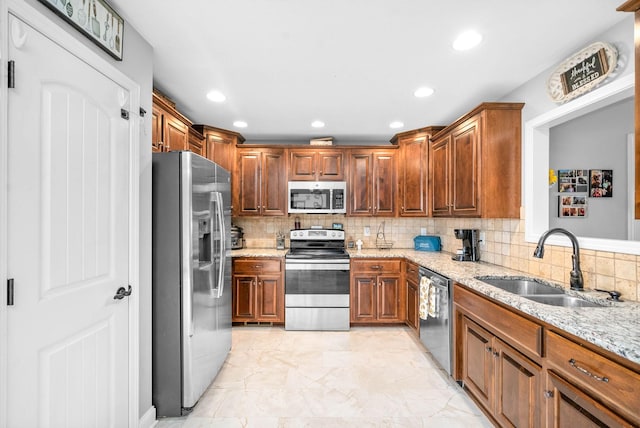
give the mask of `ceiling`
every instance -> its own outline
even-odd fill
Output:
[[[184,2],[160,2],[153,0],[109,0],[110,4],[154,47],[154,86],[175,101],[179,110],[193,121],[240,132],[248,141],[299,142],[315,137],[333,136],[337,144],[387,142],[397,132],[432,125],[447,125],[483,101],[497,101],[539,73],[585,47],[585,41],[594,38],[629,15],[615,10],[622,0],[321,0],[192,0]],[[473,28],[484,36],[476,49],[460,52],[451,47],[457,34]],[[205,95],[214,88],[227,95],[224,103],[212,103]],[[422,85],[434,88],[434,95],[417,99],[412,93]],[[321,120],[327,125],[320,130],[310,127],[313,120]],[[392,130],[388,125],[394,121],[403,121],[404,127]],[[233,127],[236,120],[244,121],[249,125],[242,129]]]

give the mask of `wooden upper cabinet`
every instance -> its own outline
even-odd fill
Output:
[[[202,134],[205,140],[205,148],[204,152],[206,157],[229,171],[233,171],[236,144],[242,144],[245,140],[241,134],[235,132],[213,127],[207,125],[197,124],[192,127]]]
[[[349,157],[349,201],[348,214],[354,216],[383,216],[392,217],[396,215],[396,199],[397,177],[396,170],[397,150],[375,150],[353,149]]]
[[[188,140],[189,146],[189,151],[190,151],[204,157],[205,155],[204,137],[201,133],[196,131],[193,127],[189,127],[189,136]]]
[[[635,142],[640,141],[640,0],[628,0],[616,9],[619,11],[635,13],[634,35],[635,45],[635,53],[634,57],[635,67]],[[640,144],[635,143],[635,219],[640,219]]]
[[[234,170],[232,183],[233,193],[233,215],[256,216],[264,215],[273,216],[286,215],[286,193],[287,185],[285,168],[286,164],[285,149],[249,149],[239,148],[237,152],[237,160]]]
[[[413,217],[423,217],[428,215],[428,153],[430,137],[444,127],[428,127],[398,134],[393,137],[391,142],[399,146],[399,156],[398,181],[398,208],[400,216]]]
[[[177,111],[174,103],[155,92],[153,93],[152,120],[152,151],[157,152],[167,151],[186,150],[189,148],[189,129],[192,123],[184,116]]]
[[[524,103],[484,103],[435,135],[431,144],[429,154],[429,186],[431,197],[431,216],[502,218],[519,218],[521,198],[521,113]]]
[[[327,149],[323,150],[309,149],[289,149],[288,179],[291,181],[341,181],[345,179],[344,170],[344,165],[345,151],[341,149]]]

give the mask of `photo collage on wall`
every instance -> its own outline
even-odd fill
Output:
[[[613,171],[600,169],[559,169],[557,173],[558,179],[558,191],[560,194],[558,197],[558,217],[583,218],[587,216],[588,209],[587,198],[591,197],[595,198],[612,197],[613,193]]]

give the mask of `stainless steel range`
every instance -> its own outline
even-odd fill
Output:
[[[349,266],[349,256],[345,249],[345,235],[343,230],[317,229],[304,229],[290,231],[290,249],[285,258],[285,330],[349,330],[350,323],[349,292],[350,287]]]

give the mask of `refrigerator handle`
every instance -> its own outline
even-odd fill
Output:
[[[223,200],[221,192],[214,192],[216,203],[216,216],[218,220],[220,233],[220,243],[219,248],[220,252],[219,256],[220,264],[220,268],[218,272],[217,287],[217,293],[216,297],[220,298],[223,294],[225,273],[226,249],[226,238],[227,232],[225,229]]]

